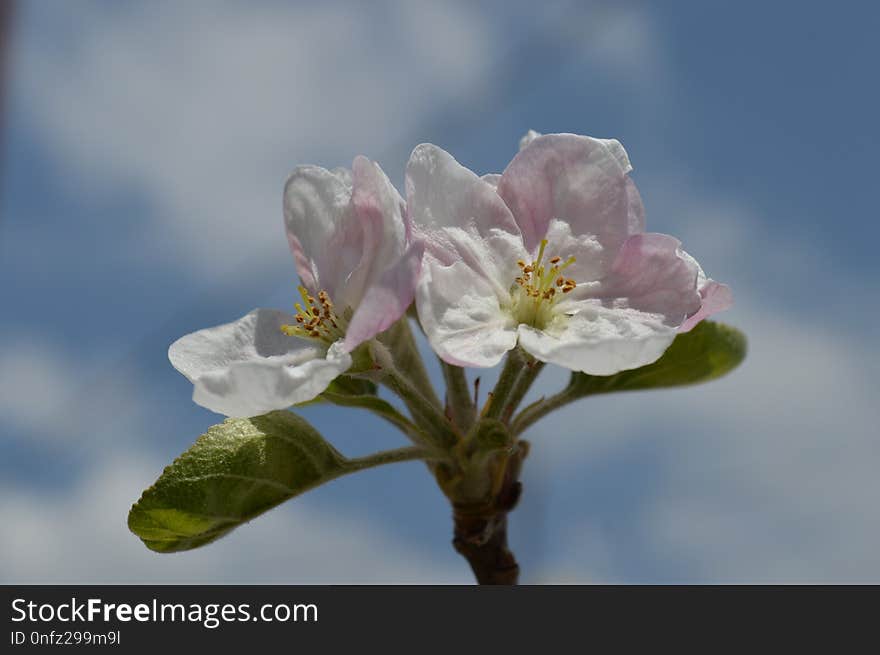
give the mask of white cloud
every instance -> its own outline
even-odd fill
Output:
[[[522,561],[524,582],[531,584],[613,584],[620,581],[615,568],[614,541],[597,526],[574,521],[553,541],[554,547],[548,551],[554,559],[534,562]]]
[[[572,10],[572,15],[562,23],[562,32],[580,48],[588,63],[598,67],[607,73],[625,80],[642,93],[650,93],[656,100],[667,91],[670,80],[668,73],[668,58],[663,36],[650,12],[643,7],[627,6],[611,3],[594,2],[577,4]]]
[[[77,377],[77,369],[66,354],[48,342],[32,339],[6,337],[0,347],[0,414],[4,422],[20,428],[53,432],[61,426],[61,417],[49,408],[59,408],[70,404],[73,399],[74,387],[72,383]]]
[[[453,553],[442,562],[370,524],[369,518],[338,512],[320,512],[305,496],[274,510],[211,545],[195,551],[165,555],[150,552],[127,529],[124,521],[131,503],[159,468],[126,458],[110,458],[86,473],[82,483],[71,493],[37,493],[15,488],[0,489],[0,525],[4,526],[0,547],[0,580],[7,584],[144,583],[289,583],[293,584],[368,583],[470,583],[467,566]]]
[[[79,452],[94,451],[110,442],[118,447],[130,433],[132,427],[144,414],[147,390],[135,388],[139,376],[116,363],[109,373],[99,374],[100,362],[91,361],[84,353],[73,355],[48,336],[39,334],[26,335],[5,333],[0,341],[0,427],[8,432],[9,438],[39,439],[46,445],[75,449]]]
[[[22,13],[14,53],[13,98],[59,162],[64,180],[77,195],[86,192],[145,206],[151,222],[137,223],[144,212],[112,216],[130,224],[130,242],[117,244],[131,259],[168,262],[211,279],[272,264],[289,265],[280,219],[280,191],[284,178],[296,164],[346,165],[357,152],[386,159],[380,162],[394,174],[400,171],[411,147],[419,140],[416,127],[427,118],[436,120],[448,104],[461,114],[469,103],[484,103],[492,96],[493,66],[511,46],[511,36],[497,33],[500,23],[484,9],[468,3],[395,0],[383,3],[274,4],[239,2],[191,3],[157,2],[110,8],[104,3],[66,5],[30,3]],[[651,15],[637,8],[552,3],[527,21],[533,33],[567,43],[601,69],[655,93],[663,86],[664,50]]]
[[[668,486],[647,511],[648,529],[664,553],[676,552],[700,564],[707,575],[717,579],[755,579],[763,581],[851,581],[880,579],[880,516],[875,499],[880,495],[880,451],[876,435],[880,414],[871,373],[878,363],[871,343],[845,342],[825,328],[764,317],[746,323],[753,342],[749,363],[723,386],[707,387],[696,412],[706,429],[703,434],[688,431],[676,445],[688,458],[669,459]]]
[[[281,185],[296,164],[314,162],[329,166],[344,165],[361,151],[377,158],[396,143],[430,113],[484,78],[493,38],[486,17],[462,4],[404,0],[380,4],[145,3],[110,9],[104,4],[88,6],[28,5],[14,55],[14,90],[24,113],[61,159],[66,180],[75,191],[140,196],[157,218],[156,225],[138,225],[126,214],[113,219],[128,222],[139,249],[130,255],[151,259],[157,250],[174,252],[180,265],[213,277],[263,264],[267,255],[287,258],[280,217]],[[402,165],[407,152],[393,152]]]

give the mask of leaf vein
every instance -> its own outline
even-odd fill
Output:
[[[213,478],[228,478],[257,483],[273,487],[293,495],[300,492],[296,489],[278,481],[239,474],[223,472],[214,472],[196,476],[180,477],[175,478],[175,482],[198,482]]]

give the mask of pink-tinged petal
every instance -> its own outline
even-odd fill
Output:
[[[353,161],[352,176],[353,181],[352,204],[362,230],[363,240],[362,259],[345,282],[345,301],[348,306],[354,309],[360,305],[366,292],[385,272],[387,268],[396,264],[405,251],[409,232],[404,219],[405,209],[403,200],[379,166],[365,157],[359,156]]]
[[[409,246],[406,252],[369,287],[350,321],[343,346],[348,353],[359,345],[384,331],[404,315],[413,300],[424,248],[422,242],[415,242]]]
[[[284,211],[286,231],[298,273],[304,285],[313,292],[325,289],[339,305],[339,295],[349,277],[362,261],[364,253],[364,240],[363,227],[357,219],[351,202],[352,182],[350,174],[337,171],[332,172],[317,166],[301,166],[296,169],[287,180],[284,191]]]
[[[354,159],[352,170],[353,190],[353,201],[355,208],[362,220],[379,223],[382,229],[380,234],[381,240],[379,254],[386,259],[396,258],[402,255],[406,247],[407,241],[411,235],[408,220],[405,214],[405,202],[378,164],[363,156],[359,156]]]
[[[639,234],[645,231],[646,225],[646,217],[643,202],[642,204],[641,196],[633,180],[627,175],[626,182],[626,188],[628,207],[627,219],[628,223],[627,230],[630,235]]]
[[[526,248],[533,252],[546,233],[552,218],[556,218],[569,223],[574,234],[594,236],[603,249],[602,259],[611,260],[629,235],[637,232],[643,224],[644,211],[634,185],[628,177],[631,167],[625,151],[619,142],[569,134],[552,134],[537,137],[517,154],[503,173],[497,191],[510,208],[522,233]]]
[[[558,316],[554,322],[542,331],[522,324],[518,327],[519,345],[541,361],[556,364],[571,370],[584,372],[593,375],[611,375],[621,371],[640,367],[655,362],[675,339],[676,329],[665,324],[663,316],[631,309],[615,309],[596,304],[585,304],[575,316]]]
[[[194,384],[193,400],[198,404],[223,415],[237,417],[250,417],[311,400],[324,391],[332,380],[351,366],[351,358],[339,342],[327,347],[281,333],[280,325],[293,323],[293,316],[276,310],[257,309],[236,321],[190,334],[178,339],[169,349],[169,358],[173,366]]]
[[[386,267],[397,260],[404,252],[408,231],[405,224],[403,200],[378,165],[363,156],[354,160],[352,173],[339,168],[331,172],[316,166],[299,167],[290,177],[285,187],[284,201],[285,219],[290,246],[303,284],[313,292],[327,291],[336,306],[356,308],[368,287],[383,274]]]
[[[460,261],[447,265],[426,253],[416,293],[416,305],[422,327],[433,350],[446,362],[460,366],[489,367],[496,365],[508,350],[516,345],[516,326],[508,311],[503,308],[499,297],[490,281],[474,272],[470,267]]]
[[[718,312],[723,311],[731,307],[733,303],[733,297],[730,288],[726,285],[707,278],[699,290],[702,302],[700,309],[695,313],[688,317],[679,329],[679,332],[689,332],[701,321]]]
[[[680,332],[688,332],[700,322],[711,315],[729,308],[733,303],[732,291],[725,285],[708,278],[697,260],[683,250],[680,255],[691,262],[698,272],[697,285],[701,300],[701,305],[699,310],[689,316],[679,329]]]
[[[572,292],[572,300],[591,299],[607,307],[622,310],[631,309],[663,317],[664,324],[677,329],[687,316],[699,310],[701,302],[697,287],[698,268],[692,258],[684,255],[680,248],[680,242],[672,236],[653,233],[642,233],[630,237],[619,251],[609,274],[596,285],[588,286],[583,293]],[[563,302],[559,306],[560,311],[569,311]]]
[[[478,238],[486,237],[493,231],[500,231],[519,236],[519,231],[512,215],[491,184],[458,163],[449,153],[431,144],[422,144],[415,148],[407,165],[406,178],[407,210],[415,235],[425,241],[427,251],[445,263],[451,263],[460,257],[456,246],[447,233],[451,228],[474,233]]]

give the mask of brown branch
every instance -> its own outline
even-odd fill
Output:
[[[488,520],[480,520],[475,523],[472,517],[455,516],[455,536],[453,540],[453,546],[469,563],[478,583],[482,585],[514,585],[518,583],[519,567],[513,554],[507,546],[507,513],[501,513]]]
[[[500,491],[490,507],[459,506],[453,505],[454,531],[453,546],[469,563],[478,583],[482,585],[514,585],[518,583],[519,566],[507,543],[507,514],[514,509],[522,493],[522,484],[518,480],[521,462],[518,456],[515,464],[507,468],[504,482]],[[522,447],[522,458],[527,452],[527,446],[521,441]]]

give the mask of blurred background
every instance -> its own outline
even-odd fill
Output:
[[[378,161],[400,189],[408,153],[418,142],[436,142],[477,172],[501,172],[528,128],[619,138],[631,155],[651,230],[677,235],[714,278],[732,285],[737,306],[718,318],[742,329],[750,339],[750,356],[736,373],[703,387],[603,397],[570,406],[530,430],[524,501],[512,517],[512,542],[527,582],[880,582],[880,461],[877,330],[880,300],[875,152],[880,145],[879,8],[869,3],[753,2],[466,2],[419,0],[380,2],[18,2],[2,37],[5,61],[0,170],[0,582],[458,583],[471,581],[466,564],[452,551],[448,505],[421,464],[409,462],[340,479],[272,511],[205,549],[170,556],[151,553],[125,528],[128,508],[169,462],[219,417],[191,403],[191,386],[166,360],[167,345],[184,333],[235,319],[255,307],[291,308],[297,280],[282,228],[281,189],[296,164],[347,165],[361,152]],[[302,413],[350,456],[403,444],[401,435],[357,410],[309,408]],[[537,386],[546,391],[562,385],[566,374],[546,370]]]

